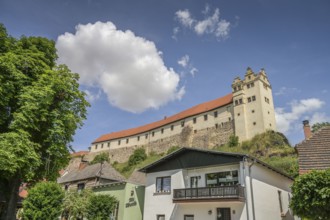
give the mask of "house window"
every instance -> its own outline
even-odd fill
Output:
[[[214,117],[217,118],[218,116],[218,112],[216,110],[214,113]]]
[[[65,191],[67,191],[69,187],[69,184],[66,184],[65,187]]]
[[[154,137],[155,132],[152,132],[152,137]]]
[[[190,187],[193,188],[197,188],[198,186],[198,178],[200,177],[196,176],[192,176],[194,177],[190,177]]]
[[[129,139],[126,139],[126,144],[130,143],[129,142]]]
[[[184,220],[194,220],[194,215],[184,215]]]
[[[181,127],[184,127],[185,123],[185,121],[181,121]]]
[[[85,187],[85,183],[79,183],[78,185],[77,183],[77,188],[78,192],[81,192]]]
[[[118,140],[118,145],[121,145],[121,140]]]
[[[216,220],[231,220],[231,212],[230,208],[217,208],[217,216]]]
[[[197,117],[193,118],[193,123],[196,124],[197,120],[196,118]]]
[[[174,129],[174,125],[171,125],[171,131],[175,130]]]
[[[161,129],[161,134],[165,133],[164,132],[164,128]]]
[[[238,184],[238,171],[236,170],[232,170],[234,171],[227,171],[215,173],[206,174],[206,184],[208,187],[217,186],[227,186],[234,185]]]
[[[157,220],[165,220],[165,215],[157,215]]]
[[[110,146],[110,142],[108,142],[107,145],[108,149]]]
[[[137,141],[140,141],[140,136],[137,136]]]
[[[156,180],[156,192],[159,193],[170,193],[171,191],[171,177],[169,176],[165,177],[157,177]]]
[[[95,151],[98,147],[98,146],[96,143],[95,147]]]
[[[278,196],[279,200],[280,212],[283,213],[282,197],[282,193],[279,189],[278,191]]]
[[[148,134],[145,134],[145,139],[148,139]]]
[[[204,121],[207,121],[208,119],[208,115],[204,115]]]
[[[101,145],[101,148],[103,148],[103,142]]]

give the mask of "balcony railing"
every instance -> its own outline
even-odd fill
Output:
[[[224,186],[210,187],[196,188],[174,189],[173,200],[174,202],[179,201],[200,200],[235,200],[244,201],[244,187],[243,187],[239,185],[234,185],[236,186]]]

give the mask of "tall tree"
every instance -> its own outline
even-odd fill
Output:
[[[16,40],[8,35],[4,26],[0,24],[0,152],[0,193],[4,194],[7,201],[7,208],[1,219],[14,219],[18,190],[21,182],[33,182],[44,179],[54,180],[57,176],[57,172],[66,165],[69,159],[69,152],[68,148],[76,129],[81,127],[86,116],[86,109],[89,105],[85,98],[85,94],[79,90],[78,74],[73,73],[64,65],[56,66],[57,55],[54,42],[45,38],[37,37],[22,37]]]

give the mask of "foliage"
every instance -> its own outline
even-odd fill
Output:
[[[61,209],[62,201],[64,197],[64,193],[60,185],[54,182],[41,182],[36,184],[33,188],[30,189],[27,198],[23,202],[23,213],[24,219],[28,220],[31,219],[36,220],[53,219],[57,219],[61,213]]]
[[[167,155],[181,148],[177,146],[174,146],[170,147],[167,151]]]
[[[37,181],[42,179],[55,180],[58,175],[58,171],[68,163],[69,159],[68,145],[71,141],[76,129],[81,127],[86,116],[88,103],[85,99],[85,94],[79,90],[78,74],[72,72],[64,65],[55,66],[57,55],[54,41],[39,37],[22,37],[16,40],[8,35],[4,26],[0,24],[0,143],[0,178],[1,192],[16,192],[21,182]],[[13,207],[8,207],[16,205],[16,195],[7,193],[5,198],[8,203],[7,218],[13,218]]]
[[[330,126],[330,122],[324,122],[320,123],[316,123],[312,125],[312,131],[313,133],[326,126]]]
[[[147,157],[146,153],[144,148],[139,148],[135,150],[134,151],[134,152],[129,158],[128,162],[129,166],[133,166],[145,160]]]
[[[109,153],[104,153],[106,152],[99,154],[95,156],[95,157],[90,163],[90,164],[94,164],[99,163],[108,162],[109,164],[110,160],[109,157]]]
[[[235,147],[239,145],[239,137],[232,134],[233,135],[230,135],[228,143],[229,148],[230,147]]]
[[[85,189],[79,192],[76,190],[70,190],[66,192],[63,202],[62,206],[64,211],[63,210],[63,214],[66,218],[67,219],[72,219],[70,218],[77,219],[81,219],[85,216],[87,215],[87,210],[89,202],[89,200],[92,195],[92,191],[88,189]]]
[[[116,207],[117,203],[117,201],[115,197],[108,195],[92,195],[89,200],[87,208],[87,218],[90,220],[98,220],[109,219],[109,217],[113,212]]]
[[[255,135],[251,140],[244,141],[236,146],[233,146],[230,142],[222,146],[216,147],[215,149],[220,151],[238,153],[247,154],[257,158],[273,166],[281,171],[286,173],[294,177],[298,175],[298,162],[296,153],[293,147],[291,147],[287,138],[281,133],[270,130],[263,133]]]
[[[292,186],[292,191],[293,197],[291,201],[290,206],[296,215],[306,218],[310,219],[325,220],[329,220],[330,218],[329,214],[330,212],[330,169],[323,171],[313,171],[307,174],[302,175],[297,178]]]

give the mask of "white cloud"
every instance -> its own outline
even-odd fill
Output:
[[[86,96],[87,102],[88,100],[91,104],[92,103],[99,99],[101,95],[101,91],[99,89],[97,93],[95,93],[89,90],[84,90],[85,94],[86,92]]]
[[[198,71],[198,69],[194,67],[192,63],[191,64],[189,55],[185,55],[178,60],[178,64],[184,68],[184,72],[181,73],[182,77],[183,76],[185,75],[185,70],[186,71],[189,72],[193,77]]]
[[[317,112],[315,113],[314,113],[310,119],[310,123],[313,124],[317,123],[328,122],[330,121],[330,117],[328,116],[323,112]]]
[[[320,116],[318,112],[317,111],[322,108],[322,107],[326,103],[316,98],[311,98],[309,99],[304,99],[299,101],[295,100],[290,103],[290,109],[287,113],[284,108],[277,108],[275,109],[275,113],[277,124],[277,128],[280,132],[284,133],[288,133],[294,128],[297,123],[301,123],[302,120],[306,119]]]
[[[180,10],[175,13],[176,17],[176,18],[182,26],[191,30],[195,32],[199,36],[207,34],[214,35],[217,39],[221,40],[228,38],[230,33],[231,23],[223,19],[220,19],[220,12],[218,8],[215,9],[213,15],[209,15],[210,10],[210,6],[206,5],[204,10],[202,12],[205,16],[205,18],[201,20],[194,19],[191,15],[188,9]]]
[[[104,23],[100,22],[96,22],[95,24],[77,25],[75,34],[66,33],[58,37],[56,44],[59,57],[58,62],[67,64],[71,70],[80,74],[80,83],[87,86],[100,88],[107,96],[108,100],[112,105],[131,112],[141,112],[150,108],[157,108],[172,100],[180,99],[184,93],[184,87],[179,88],[179,75],[171,68],[167,68],[162,59],[162,53],[158,51],[154,43],[136,35],[131,30],[122,31],[117,29],[113,23],[109,22]]]
[[[179,27],[175,27],[174,29],[173,27],[173,33],[172,38],[176,40],[177,40],[177,36],[180,31],[180,28]]]
[[[281,95],[285,95],[293,93],[299,93],[300,91],[299,89],[295,88],[293,88],[281,87],[278,91],[273,94],[277,96]]]
[[[182,67],[186,67],[188,65],[189,61],[189,56],[188,55],[184,55],[183,57],[178,60],[178,64],[182,66]]]

